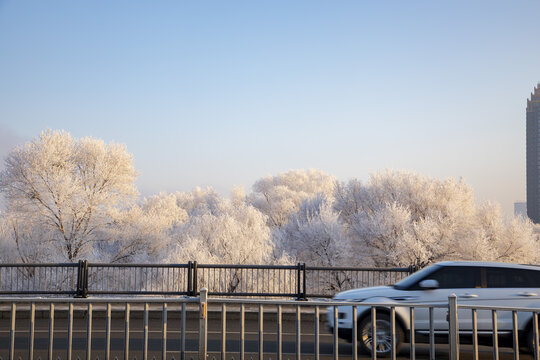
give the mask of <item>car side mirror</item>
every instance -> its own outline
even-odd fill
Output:
[[[419,283],[420,288],[427,290],[431,289],[435,289],[439,288],[439,284],[437,280],[431,279],[427,279],[422,281]]]

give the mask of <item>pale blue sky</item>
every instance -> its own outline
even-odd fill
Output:
[[[473,186],[479,199],[500,202],[506,212],[511,214],[513,201],[525,199],[525,106],[527,97],[540,78],[540,33],[538,29],[539,1],[195,1],[50,1],[0,0],[0,155],[4,156],[9,147],[38,135],[44,128],[64,129],[79,137],[89,135],[126,144],[140,173],[138,186],[144,196],[162,191],[186,191],[196,186],[212,186],[226,194],[235,184],[248,188],[261,176],[299,168],[319,168],[344,180],[354,177],[366,179],[369,172],[385,168],[413,170],[436,177],[462,177]]]

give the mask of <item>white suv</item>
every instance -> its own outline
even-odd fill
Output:
[[[390,321],[388,306],[403,303],[412,304],[416,303],[438,305],[448,304],[448,297],[452,294],[456,294],[459,305],[499,306],[540,308],[540,267],[532,265],[523,265],[500,263],[454,261],[437,263],[413,274],[392,286],[384,286],[356,289],[338,293],[333,300],[344,301],[348,300],[381,304],[377,311],[377,355],[389,355],[391,348]],[[370,306],[357,306],[358,337],[360,345],[365,352],[371,352],[371,319]],[[533,351],[532,312],[518,312],[518,327],[521,343]],[[338,306],[338,335],[342,338],[352,341],[352,306]],[[410,327],[409,307],[396,307],[397,348],[409,333]],[[433,319],[435,334],[447,334],[449,327],[447,316],[447,308],[433,308]],[[477,310],[478,337],[492,334],[492,315],[490,310]],[[416,308],[414,322],[416,333],[429,335],[429,310],[425,308]],[[499,311],[498,316],[498,334],[511,336],[512,332],[512,315],[510,311]],[[458,323],[460,334],[471,334],[472,330],[471,310],[460,309],[458,313]],[[329,307],[327,316],[329,329],[333,332],[334,326],[333,307]]]

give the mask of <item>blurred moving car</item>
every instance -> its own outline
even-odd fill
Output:
[[[438,263],[423,269],[405,278],[394,285],[355,289],[336,294],[333,300],[375,303],[382,305],[376,309],[376,343],[377,355],[386,356],[391,353],[391,328],[389,306],[396,305],[396,350],[405,341],[411,327],[409,307],[399,307],[400,303],[412,304],[447,305],[449,296],[455,293],[459,305],[486,306],[498,306],[540,308],[540,267],[532,265],[523,265],[489,262],[450,261]],[[370,306],[357,306],[357,332],[360,347],[366,352],[371,352],[372,344]],[[518,328],[520,345],[525,345],[533,352],[533,312],[518,312]],[[352,306],[338,306],[338,336],[352,342]],[[477,327],[479,340],[492,337],[492,312],[488,310],[477,310]],[[434,331],[436,335],[449,334],[448,308],[433,308],[433,317]],[[415,333],[429,335],[429,308],[415,308],[414,323]],[[498,311],[498,335],[511,337],[513,328],[511,311]],[[459,309],[458,314],[458,323],[460,335],[472,334],[472,311],[467,309]],[[334,332],[333,307],[329,307],[327,316],[329,329]]]

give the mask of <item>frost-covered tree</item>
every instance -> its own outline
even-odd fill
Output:
[[[5,161],[5,169],[0,176],[0,190],[5,196],[7,203],[7,210],[12,220],[14,237],[22,242],[21,234],[30,234],[25,240],[25,247],[31,249],[34,245],[43,243],[44,235],[55,255],[55,260],[74,261],[87,255],[97,231],[104,228],[110,222],[109,209],[127,202],[137,193],[134,184],[136,174],[131,156],[123,145],[112,143],[107,144],[101,140],[90,138],[75,139],[66,131],[43,131],[39,137],[11,151]],[[23,259],[30,256],[21,250],[20,255]],[[39,232],[30,232],[28,228],[39,229]]]
[[[276,243],[280,250],[286,253],[296,262],[301,262],[316,266],[336,266],[346,264],[361,258],[361,254],[351,255],[349,240],[345,235],[337,213],[332,209],[332,205],[326,197],[320,195],[313,198],[304,200],[297,211],[290,216],[288,221],[280,228],[274,230],[274,236]]]
[[[212,187],[203,188],[197,187],[189,192],[175,192],[176,202],[179,207],[185,210],[190,217],[200,214],[211,213],[216,213],[220,211],[223,199]]]
[[[473,257],[475,259],[528,262],[532,257],[525,254],[537,254],[538,245],[531,236],[532,228],[528,222],[516,219],[508,223],[504,222],[499,212],[488,206],[477,207],[471,188],[463,182],[451,179],[439,180],[413,173],[385,171],[373,174],[365,185],[355,179],[345,184],[340,184],[336,189],[334,208],[339,214],[353,245],[354,252],[368,254],[373,266],[424,266],[437,261],[448,259],[464,259]]]
[[[358,179],[353,179],[346,183],[341,183],[336,187],[335,198],[335,209],[340,212],[341,219],[347,224],[351,224],[351,218],[357,214],[363,212],[369,213],[384,208],[389,204],[396,203],[406,207],[411,213],[411,217],[415,220],[437,215],[446,218],[450,218],[459,213],[468,216],[474,215],[476,208],[472,190],[464,181],[451,179],[441,180],[435,179],[412,172],[386,170],[370,175],[368,182],[364,185]]]
[[[60,259],[54,246],[53,234],[51,230],[46,228],[42,229],[37,222],[33,221],[31,214],[26,218],[19,216],[14,216],[9,213],[3,213],[0,217],[1,227],[0,234],[1,260],[6,262],[17,263],[15,262],[33,263],[37,263],[45,261],[55,261]]]
[[[94,257],[103,262],[155,262],[161,260],[160,253],[168,246],[176,228],[184,224],[188,218],[187,212],[177,205],[177,198],[175,194],[168,194],[163,193],[143,199],[140,204],[136,204],[127,209],[116,209],[111,212],[111,223],[106,229],[102,230],[102,238],[108,240],[96,242],[94,246]]]
[[[476,259],[488,261],[514,262],[527,263],[537,263],[540,259],[540,243],[533,233],[534,228],[530,220],[519,217],[515,217],[505,222],[499,206],[487,203],[479,207],[475,218],[476,223],[473,229],[473,241],[464,241],[459,245],[464,259],[468,254],[470,259]]]
[[[436,261],[448,259],[472,259],[534,263],[540,260],[538,231],[527,219],[504,220],[497,206],[489,204],[477,205],[470,187],[461,180],[440,180],[413,173],[385,171],[373,174],[365,184],[355,179],[337,185],[334,177],[317,170],[297,170],[263,178],[253,184],[253,191],[246,196],[242,189],[234,189],[230,199],[221,196],[211,188],[152,196],[134,204],[136,174],[131,156],[124,146],[90,138],[76,139],[64,131],[45,131],[37,138],[13,150],[5,160],[5,169],[0,175],[0,191],[6,200],[6,211],[0,214],[0,260],[13,262],[72,261],[83,258],[103,262],[167,262],[182,263],[193,260],[204,263],[256,264],[305,262],[312,265],[424,266]],[[242,274],[227,282],[229,289],[235,289]],[[330,286],[342,286],[329,278]]]
[[[266,217],[252,206],[245,203],[240,203],[220,197],[211,189],[203,191],[196,189],[190,193],[185,194],[177,193],[177,203],[183,205],[189,215],[188,219],[185,224],[177,228],[173,236],[172,249],[168,250],[167,258],[174,262],[185,262],[189,260],[195,260],[201,263],[256,264],[266,263],[271,260],[272,246],[269,229],[266,224]]]
[[[273,244],[267,224],[267,217],[255,208],[243,201],[226,199],[218,196],[213,190],[209,189],[202,191],[196,188],[193,192],[186,194],[176,194],[179,203],[185,207],[189,215],[187,222],[175,230],[171,243],[163,257],[166,262],[181,263],[194,260],[200,263],[221,264],[269,264],[272,260]],[[259,284],[259,279],[253,279],[260,274],[247,274],[236,269],[226,276],[216,279],[217,283],[207,284],[199,282],[199,286],[206,286],[212,289],[225,289],[229,292],[235,292],[245,276],[251,276],[251,284]]]
[[[14,239],[12,237],[13,233],[11,220],[8,215],[4,212],[0,212],[0,262],[9,263],[16,262],[20,259],[17,255],[15,243]]]
[[[351,266],[361,264],[362,254],[352,253],[349,239],[345,236],[342,225],[339,220],[339,215],[333,209],[329,199],[321,194],[313,198],[304,200],[297,211],[289,216],[288,221],[280,228],[273,228],[273,235],[278,253],[287,255],[294,263],[305,263],[311,266]],[[319,273],[311,272],[307,279],[308,286],[315,292],[323,292],[328,291],[335,292],[354,286],[349,275],[346,271],[336,270],[337,271]]]
[[[334,177],[319,170],[293,170],[273,176],[267,176],[255,182],[252,193],[248,197],[248,201],[255,207],[268,217],[268,224],[273,227],[279,227],[286,223],[289,215],[297,210],[304,199],[309,199],[321,194],[328,196],[332,196],[335,187],[336,181]]]
[[[418,266],[424,266],[432,262],[442,260],[455,253],[451,240],[444,237],[445,227],[430,217],[414,220],[408,208],[395,202],[381,207],[369,215],[364,212],[352,217],[352,222],[349,227],[349,231],[355,252],[364,254],[367,261],[366,265],[382,267],[403,266],[413,265]]]

